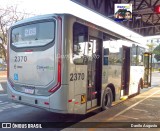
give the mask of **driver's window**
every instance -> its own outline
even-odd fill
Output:
[[[87,27],[83,25],[78,23],[74,23],[73,28],[73,62],[76,64],[82,65],[86,63],[86,59],[85,57],[88,53],[87,46],[88,46],[87,42],[88,44],[88,34],[87,36],[88,32],[87,34],[88,30]]]

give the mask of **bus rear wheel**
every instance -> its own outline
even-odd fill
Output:
[[[108,87],[107,87],[104,92],[103,94],[102,105],[102,110],[105,110],[111,107],[113,99],[113,97],[112,90]]]

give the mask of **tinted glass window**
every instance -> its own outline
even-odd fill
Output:
[[[79,64],[81,65],[86,64],[86,59],[85,55],[86,56],[88,52],[88,29],[87,27],[83,25],[78,23],[74,23],[73,28],[73,60],[75,64]]]
[[[137,46],[136,47],[133,43],[132,49],[131,47],[132,55],[131,60],[132,58],[131,65],[134,66],[138,66],[143,65],[143,54],[145,51],[145,49],[141,47]]]
[[[30,24],[27,25],[18,27],[13,29],[12,31],[12,35],[11,44],[16,47],[28,47],[43,46],[49,43],[54,40],[55,32],[54,34],[55,30],[55,23],[53,22],[46,22],[42,23]]]
[[[123,43],[121,40],[115,39],[116,38],[110,36],[109,34],[108,37],[106,33],[105,36],[106,37],[103,41],[103,45],[104,57],[104,65],[109,65],[107,64],[112,65],[121,65],[122,63],[122,44],[123,46],[122,42]]]

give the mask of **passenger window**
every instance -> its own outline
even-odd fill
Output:
[[[131,59],[131,66],[136,66],[138,62],[137,51],[137,47],[134,43],[131,48],[131,56],[132,54]]]
[[[143,55],[145,51],[145,48],[141,47],[138,46],[138,57],[139,59],[138,66],[143,66],[144,65],[143,60],[143,58],[144,60]]]
[[[83,65],[87,63],[87,61],[86,57],[88,52],[87,53],[88,49],[87,51],[88,37],[88,31],[87,27],[83,25],[78,23],[74,23],[73,28],[73,61],[74,63],[79,65]]]
[[[143,54],[145,51],[145,49],[141,47],[137,46],[136,47],[133,43],[132,50],[132,58],[131,56],[132,60],[131,65],[134,66],[142,66],[143,64]]]

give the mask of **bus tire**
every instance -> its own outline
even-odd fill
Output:
[[[105,110],[111,107],[113,99],[113,97],[112,90],[108,87],[107,87],[104,92],[103,94],[102,103],[102,110]]]

